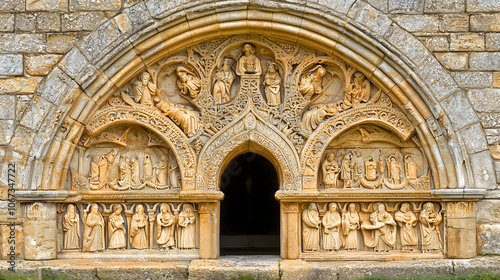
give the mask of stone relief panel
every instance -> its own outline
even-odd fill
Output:
[[[444,249],[442,233],[444,229],[443,220],[444,208],[437,202],[344,202],[338,202],[320,203],[313,202],[300,204],[302,248],[304,253],[338,254],[344,251],[372,251],[378,253],[397,251],[443,254]]]
[[[194,250],[199,248],[198,232],[199,228],[197,204],[189,203],[177,203],[163,202],[161,203],[89,203],[63,204],[59,205],[58,215],[59,238],[62,243],[62,252],[94,252],[118,250],[159,250],[163,252],[173,252],[180,253]]]

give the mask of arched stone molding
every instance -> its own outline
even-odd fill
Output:
[[[109,94],[126,83],[147,66],[191,44],[217,36],[239,33],[256,33],[282,38],[314,47],[341,58],[359,69],[378,86],[388,92],[412,117],[412,121],[425,134],[437,131],[434,137],[426,137],[433,153],[440,153],[444,158],[460,160],[466,165],[465,170],[458,170],[457,177],[466,178],[458,187],[495,188],[492,162],[473,155],[469,157],[462,139],[465,127],[478,123],[478,118],[462,92],[450,76],[416,38],[393,23],[389,17],[361,0],[344,5],[336,3],[319,4],[311,2],[287,3],[287,14],[278,8],[280,4],[267,1],[220,1],[216,3],[195,2],[176,4],[170,1],[152,1],[139,2],[126,9],[112,20],[105,22],[68,53],[37,90],[37,96],[29,103],[20,124],[38,129],[35,136],[39,141],[30,146],[29,161],[37,160],[26,174],[19,176],[26,187],[38,188],[44,161],[54,161],[50,156],[56,154],[59,149],[49,148],[55,129],[49,129],[47,123],[52,123],[57,130],[68,120],[86,123],[90,112]],[[131,11],[144,11],[139,21],[127,25]],[[436,117],[439,121],[436,129],[430,129],[424,120],[433,121]],[[75,98],[68,98],[78,91],[80,86],[84,92]],[[204,10],[203,16],[194,17],[192,12]],[[473,153],[490,156],[488,149]],[[480,141],[485,141],[484,132],[479,128]],[[443,169],[453,176],[455,172],[447,166]],[[448,147],[450,141],[454,141],[454,150]],[[10,146],[13,151],[20,150],[14,146]],[[69,106],[73,108],[68,115]]]
[[[298,190],[302,188],[301,183],[300,169],[299,158],[297,153],[292,144],[281,132],[266,122],[256,113],[252,109],[250,104],[244,114],[213,137],[207,144],[200,153],[197,170],[196,188],[200,190],[219,190],[220,178],[222,173],[231,160],[240,154],[248,151],[257,153],[267,158],[275,167],[277,171],[280,183],[280,190]]]

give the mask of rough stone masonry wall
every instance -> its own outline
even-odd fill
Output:
[[[120,13],[125,8],[141,4],[139,0],[0,0],[0,163],[1,169],[0,182],[6,183],[8,163],[13,161],[18,164],[18,168],[24,168],[32,154],[31,145],[40,139],[33,139],[39,128],[20,121],[25,111],[31,111],[27,107],[37,87],[54,66],[71,47],[104,22]],[[466,99],[474,108],[482,126],[481,128],[471,126],[470,131],[481,133],[471,133],[471,138],[466,140],[469,153],[484,157],[489,147],[493,159],[485,156],[484,161],[494,160],[497,188],[500,180],[500,2],[495,0],[366,0],[376,9],[389,16],[402,28],[416,36],[436,57],[449,72],[465,93]],[[488,190],[487,197],[478,204],[479,254],[500,254],[500,190]],[[2,186],[0,205],[0,220],[3,232],[7,232],[5,223],[7,216],[6,186]],[[318,0],[319,4],[335,7],[328,2],[344,2],[351,5],[354,1],[332,1]],[[368,15],[365,20],[377,20]],[[480,136],[484,132],[488,143]],[[33,118],[42,118],[35,112]],[[134,14],[127,14],[133,18]],[[18,224],[20,219],[18,210]]]

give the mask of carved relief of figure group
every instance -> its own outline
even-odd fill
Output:
[[[146,213],[144,205],[138,203],[125,212],[121,204],[114,204],[106,211],[102,211],[98,204],[92,204],[89,211],[84,209],[83,222],[84,229],[81,235],[80,216],[76,212],[74,204],[68,204],[66,213],[62,217],[63,243],[63,250],[81,250],[85,252],[94,252],[106,249],[147,249],[158,248],[163,251],[178,249],[196,249],[196,215],[193,205],[189,203],[182,204],[176,208],[170,203],[161,203],[156,217],[150,213],[150,208]]]
[[[302,247],[304,252],[327,251],[338,251],[342,249],[349,251],[364,250],[371,250],[377,252],[387,252],[393,250],[415,251],[420,249],[423,253],[432,252],[438,252],[443,249],[443,241],[441,235],[440,225],[443,219],[442,212],[437,209],[439,205],[432,202],[423,203],[418,206],[413,203],[413,212],[408,202],[398,203],[396,209],[389,209],[386,203],[370,203],[366,209],[362,203],[346,203],[342,204],[333,202],[325,204],[324,214],[320,215],[318,204],[313,202],[305,206],[302,212]]]

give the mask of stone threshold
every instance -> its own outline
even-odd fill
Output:
[[[444,275],[473,275],[481,273],[491,273],[500,276],[500,256],[484,257],[479,257],[472,259],[431,259],[406,261],[323,261],[285,260],[277,256],[226,256],[216,260],[168,261],[122,261],[97,259],[61,259],[45,261],[16,261],[16,275],[29,276],[36,280],[39,269],[44,277],[64,276],[68,279],[100,280],[105,279],[135,280],[172,279],[294,279],[350,279],[369,276],[404,277],[418,276],[422,277]],[[3,275],[10,275],[6,272],[8,265],[4,260],[0,265]]]

